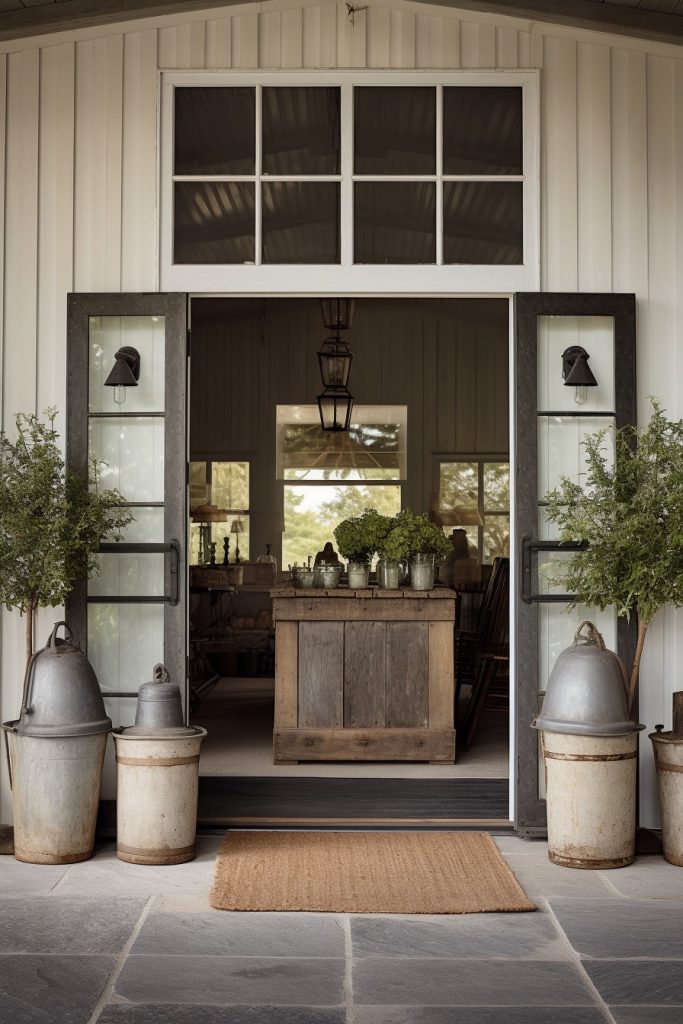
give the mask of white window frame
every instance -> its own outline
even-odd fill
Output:
[[[160,290],[202,293],[274,295],[301,291],[303,269],[308,292],[325,294],[384,295],[406,294],[506,294],[540,289],[540,246],[539,71],[502,71],[412,72],[227,72],[201,71],[160,73],[160,177],[159,202]],[[437,104],[440,109],[443,86],[521,86],[523,106],[523,164],[524,260],[521,265],[385,264],[353,264],[353,150],[352,121],[353,87],[370,85],[401,86],[428,85],[437,86]],[[331,265],[309,264],[219,264],[173,265],[173,212],[174,88],[181,86],[340,86],[341,94],[341,263]],[[441,131],[437,134],[437,175],[416,175],[414,180],[521,180],[516,176],[467,175],[442,177]],[[442,252],[440,191],[437,187],[437,260]],[[362,180],[386,180],[386,175],[362,176]]]

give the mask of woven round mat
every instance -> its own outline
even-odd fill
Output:
[[[277,832],[234,832],[227,836],[218,854],[210,901],[216,909],[251,911],[305,911],[359,913],[442,914],[531,911],[535,910],[487,833],[367,832]]]

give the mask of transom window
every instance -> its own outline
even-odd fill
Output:
[[[500,73],[483,78],[445,76],[446,82],[376,78],[327,84],[319,80],[298,84],[246,84],[244,78],[171,82],[164,92],[171,145],[166,145],[167,183],[165,238],[172,270],[206,268],[209,288],[218,274],[208,268],[302,267],[368,267],[483,267],[520,268],[534,263],[536,217],[526,209],[536,203],[535,146],[523,76]]]

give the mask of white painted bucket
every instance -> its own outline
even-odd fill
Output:
[[[200,748],[207,731],[199,727],[179,730],[180,735],[166,737],[135,734],[130,731],[114,732],[117,767],[117,855],[121,860],[138,864],[179,864],[194,859],[198,793],[198,780]]]
[[[548,839],[548,854],[551,861],[562,866],[587,869],[618,868],[632,863],[635,855],[637,732],[615,737],[574,735],[543,730],[542,734],[546,779]]]
[[[108,733],[70,737],[39,737],[20,735],[13,731],[14,722],[3,725],[8,740],[13,792],[15,858],[21,861],[46,864],[67,864],[89,859],[93,853],[103,760]]]
[[[662,821],[662,841],[664,858],[674,865],[683,866],[683,737],[669,733],[655,733],[650,735],[653,747],[657,771]]]

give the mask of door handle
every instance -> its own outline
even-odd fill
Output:
[[[540,551],[577,551],[586,550],[589,546],[588,542],[562,541],[546,541],[534,540],[526,534],[522,539],[521,570],[522,574],[521,583],[521,593],[522,601],[527,604],[540,603],[566,603],[572,600],[575,595],[569,594],[548,594],[534,593],[532,585],[532,558],[534,553]]]

